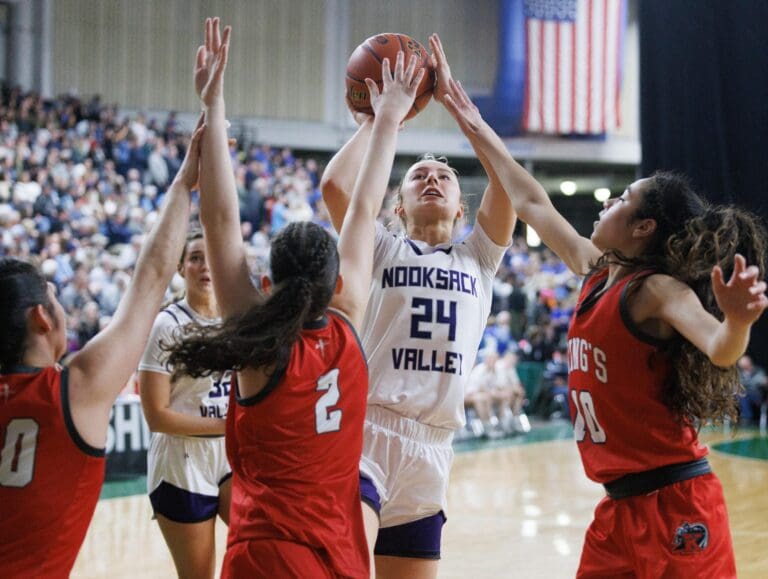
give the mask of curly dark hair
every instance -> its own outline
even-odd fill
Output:
[[[322,227],[309,221],[289,224],[272,241],[270,255],[271,269],[274,291],[242,314],[229,318],[217,325],[205,326],[194,324],[187,326],[173,344],[161,344],[161,348],[170,352],[168,363],[173,369],[172,380],[184,375],[200,377],[223,371],[267,367],[283,368],[287,364],[291,349],[306,321],[318,318],[324,313],[334,293],[339,270],[339,258],[335,242]]]
[[[732,275],[736,253],[743,255],[748,264],[758,266],[762,278],[766,270],[766,229],[758,216],[735,206],[710,205],[695,193],[684,176],[669,172],[658,172],[650,177],[650,183],[643,193],[641,205],[634,217],[638,219],[653,218],[657,225],[654,235],[643,255],[629,258],[614,250],[605,253],[592,268],[593,272],[615,263],[638,270],[648,268],[674,277],[692,288],[707,311],[721,321],[725,318],[717,305],[712,289],[711,274],[714,265],[720,265],[727,280]],[[719,424],[726,420],[738,422],[738,395],[743,391],[735,365],[725,369],[714,365],[705,354],[679,334],[663,352],[674,367],[666,392],[666,403],[679,419],[695,424]]]

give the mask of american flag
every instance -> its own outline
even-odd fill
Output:
[[[625,0],[525,0],[525,9],[527,66],[525,88],[525,100],[522,125],[525,131],[552,134],[605,134],[620,125],[619,103],[625,16]]]

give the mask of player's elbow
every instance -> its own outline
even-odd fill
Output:
[[[334,176],[332,171],[326,171],[323,175],[320,181],[320,190],[324,200],[333,199],[343,194],[343,189],[338,179]]]

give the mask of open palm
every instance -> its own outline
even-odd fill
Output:
[[[714,294],[719,307],[727,319],[738,324],[753,324],[768,306],[768,298],[765,294],[766,290],[766,283],[759,279],[759,270],[755,265],[747,266],[746,261],[742,255],[736,255],[734,262],[734,269],[730,279],[725,283],[722,270],[718,267],[714,268],[712,274],[712,285]]]
[[[204,44],[199,47],[197,53],[194,74],[195,90],[205,105],[211,104],[223,96],[223,73],[227,62],[231,27],[227,26],[221,35],[219,18],[207,18],[205,22],[205,37]]]
[[[404,62],[404,53],[400,50],[397,55],[394,72],[390,70],[389,58],[384,58],[382,62],[382,87],[381,91],[372,79],[366,77],[365,81],[370,93],[370,101],[375,115],[390,114],[399,121],[402,121],[412,106],[415,99],[417,88],[426,71],[423,67],[416,72],[417,58],[412,54],[406,69]]]

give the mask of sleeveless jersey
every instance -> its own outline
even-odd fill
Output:
[[[368,577],[368,555],[360,499],[358,463],[362,452],[362,433],[366,406],[367,374],[365,359],[354,329],[338,314],[329,312],[323,320],[305,327],[292,349],[289,362],[283,372],[275,374],[261,392],[247,399],[238,398],[236,386],[232,388],[226,438],[227,452],[233,471],[232,495],[228,544],[257,539],[282,539],[303,544],[315,550],[337,574],[353,577]]]
[[[660,348],[664,343],[644,334],[631,320],[626,303],[629,287],[654,272],[648,271],[625,277],[607,290],[595,301],[591,298],[604,286],[608,274],[606,269],[586,279],[568,332],[569,400],[575,436],[587,476],[595,482],[606,483],[627,474],[645,471],[672,464],[695,460],[707,455],[707,449],[698,442],[696,431],[692,426],[680,423],[664,403],[664,392],[672,367]]]
[[[91,521],[103,482],[105,465],[104,450],[93,448],[84,442],[74,427],[69,407],[68,386],[68,371],[53,367],[41,369],[22,367],[10,374],[0,375],[0,443],[2,447],[0,458],[0,575],[6,579],[34,577],[68,577]]]
[[[216,374],[209,377],[197,378],[182,376],[171,384],[170,409],[180,413],[215,418],[225,418],[228,410],[231,373],[227,372],[223,374]],[[160,344],[172,344],[174,339],[182,334],[182,327],[195,322],[201,325],[208,325],[219,323],[220,319],[208,319],[196,313],[184,299],[167,307],[158,314],[155,320],[146,349],[139,365],[139,370],[150,371],[169,375],[173,372],[166,363],[169,353],[161,349]]]
[[[396,236],[377,223],[373,277],[363,328],[362,340],[370,371],[369,405],[382,406],[402,416],[433,426],[456,430],[464,423],[464,387],[472,368],[491,307],[493,279],[506,249],[493,243],[478,224],[463,242],[432,247],[424,242]]]

